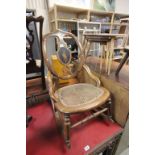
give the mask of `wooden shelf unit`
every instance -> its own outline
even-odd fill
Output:
[[[58,29],[58,23],[59,21],[66,22],[75,22],[79,19],[86,19],[88,22],[88,13],[87,9],[84,9],[71,7],[59,5],[55,5],[50,9],[49,10],[49,21],[53,22],[54,20],[55,24],[55,29]],[[50,30],[53,31],[53,30],[54,29]]]
[[[80,42],[82,42],[82,35],[85,29],[86,30],[96,33],[94,32],[109,33],[118,33],[121,26],[127,26],[127,23],[121,23],[120,20],[122,18],[126,20],[129,16],[128,14],[124,14],[120,13],[103,11],[95,10],[91,9],[87,9],[72,7],[55,4],[52,8],[49,9],[49,15],[50,27],[50,31],[53,32],[57,30],[58,29],[60,29],[64,31],[68,31],[71,32],[77,36]],[[95,48],[96,50],[97,48],[100,52],[100,45],[96,45],[98,44],[97,43],[93,44],[90,51],[92,51],[96,52]],[[121,31],[124,33],[126,32]]]
[[[101,26],[109,26],[109,33],[113,33],[112,32],[113,25],[120,25],[120,19],[123,18],[127,18],[130,16],[127,14],[125,14],[113,12],[102,11],[90,9],[86,9],[74,7],[64,6],[56,4],[51,8],[49,10],[49,15],[50,27],[51,27],[53,26],[50,26],[54,24],[55,28],[51,28],[51,30],[52,32],[59,28],[58,23],[62,22],[66,22],[75,23],[82,21],[80,22],[90,23],[88,22],[99,23],[103,25]]]

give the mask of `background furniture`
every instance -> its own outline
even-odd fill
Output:
[[[120,71],[125,63],[129,57],[129,47],[127,46],[125,47],[124,48],[125,56],[124,57],[121,61],[116,71],[115,75],[118,76]]]
[[[109,75],[110,73],[111,65],[113,57],[114,47],[114,42],[117,37],[122,37],[125,35],[123,34],[104,34],[106,33],[102,34],[104,33],[94,34],[90,33],[86,33],[84,34],[85,38],[83,38],[87,41],[83,41],[87,44],[89,44],[93,42],[96,42],[105,44],[107,47],[106,52],[106,56],[105,65],[106,71],[108,74]],[[84,45],[82,46],[86,47],[89,45]],[[102,68],[102,64],[101,64],[100,68],[101,66],[100,71]],[[84,48],[84,51],[86,51],[86,48]],[[89,53],[89,51],[86,52]],[[86,55],[87,57],[87,54]],[[102,60],[101,62],[102,63]]]
[[[44,37],[43,44],[44,49],[43,50],[45,62],[48,69],[47,80],[49,93],[51,98],[53,102],[52,105],[56,120],[58,124],[62,129],[67,147],[70,148],[70,129],[71,129],[86,122],[87,121],[100,115],[109,119],[112,121],[111,109],[111,105],[110,92],[106,89],[100,86],[100,80],[95,76],[90,71],[88,66],[83,63],[85,63],[84,50],[81,46],[76,37],[71,33],[67,33],[59,31],[53,34],[48,34]],[[65,66],[61,68],[64,71],[62,72],[55,70],[54,65],[51,60],[51,56],[48,55],[47,50],[47,40],[51,37],[55,37],[58,41],[58,48],[57,55],[55,55],[55,60],[58,56],[58,60]],[[80,51],[79,55],[78,60],[73,60],[70,56],[70,52],[63,39],[67,36],[73,38],[77,44]],[[71,116],[78,113],[83,113],[87,111],[87,114],[82,120],[72,123]],[[86,82],[85,78],[84,80],[83,70],[85,70],[90,78],[90,81],[94,81],[95,86]],[[74,80],[74,83],[68,83],[66,80]],[[65,80],[64,83],[59,80]]]
[[[124,18],[120,20],[121,25],[119,25],[119,30],[115,33],[120,34],[127,34],[122,37],[120,37],[116,38],[114,48],[114,52],[113,59],[118,60],[122,59],[124,56],[124,47],[128,45],[129,41],[128,43],[129,29],[129,20],[128,18]]]
[[[97,22],[93,22],[81,21],[77,21],[77,35],[78,39],[82,45],[82,42],[84,38],[83,39],[83,34],[86,32],[90,32],[96,34],[96,33],[100,33],[101,31],[101,24]],[[100,48],[101,48],[99,43],[92,43],[90,47],[89,55],[94,55],[96,56],[100,54]]]
[[[42,33],[43,21],[43,17],[41,16],[36,18],[32,16],[27,16],[26,19],[26,24],[27,32],[26,39],[27,43],[26,50],[26,60],[28,61],[26,65],[27,76],[27,80],[28,79],[36,78],[36,76],[28,77],[29,73],[41,72],[42,84],[43,89],[45,89],[45,85],[44,70],[44,63],[42,51]],[[33,40],[38,38],[35,38],[34,33],[35,33],[30,27],[30,26],[33,22],[34,25],[36,29],[36,23],[39,23],[39,51],[41,59],[41,63],[40,67],[37,66],[37,62],[34,58],[34,55],[33,57],[35,50],[34,52],[32,46],[34,42],[35,41]]]
[[[46,99],[48,98],[47,95],[46,87],[45,82],[44,67],[44,63],[42,49],[42,31],[44,18],[42,16],[36,17],[34,16],[34,12],[31,10],[27,10],[26,23],[26,89],[27,105],[28,107],[36,103],[41,102]]]
[[[116,32],[116,25],[119,26],[121,25],[120,20],[122,18],[128,17],[130,15],[121,13],[102,11],[89,9],[85,9],[73,7],[63,6],[55,4],[52,8],[49,9],[49,18],[51,30],[51,32],[56,31],[54,30],[59,29],[59,24],[61,23],[65,23],[65,22],[69,24],[69,22],[73,24],[74,22],[76,26],[76,22],[78,21],[97,22],[101,24],[102,26],[102,33],[104,32],[111,33],[115,31]],[[120,29],[118,28],[117,28],[118,31]]]
[[[90,9],[84,9],[73,7],[63,6],[55,4],[52,8],[49,9],[49,14],[50,30],[51,32],[55,32],[58,29],[65,31],[71,32],[78,37],[79,41],[82,42],[82,34],[85,29],[89,31],[90,29],[93,33],[97,32],[106,33],[118,33],[121,25],[126,25],[126,23],[122,23],[121,24],[120,19],[130,16],[127,14],[125,14],[113,12],[102,11]],[[102,48],[98,43],[94,43],[90,48],[90,49],[92,52],[92,54],[95,53],[94,55],[99,55],[100,51]],[[120,60],[123,57],[119,57]],[[118,60],[118,55],[117,58]]]
[[[120,27],[119,33],[123,33],[127,35],[122,38],[117,38],[120,39],[121,39],[121,43],[114,48],[114,52],[120,52],[118,53],[123,55],[121,59],[120,63],[116,71],[115,75],[117,76],[119,73],[124,64],[129,57],[129,27],[128,23],[129,25],[129,19],[127,18],[125,18],[121,20],[121,24],[122,24]],[[125,25],[123,24],[126,23]]]

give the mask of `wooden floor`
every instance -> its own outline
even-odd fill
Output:
[[[129,67],[128,65],[124,65],[121,70],[118,76],[115,76],[115,73],[117,68],[119,64],[119,62],[114,61],[112,62],[111,71],[110,75],[108,76],[106,72],[105,74],[105,63],[103,59],[102,66],[102,71],[100,71],[100,59],[97,57],[88,57],[86,63],[87,61],[87,63],[92,70],[99,73],[107,78],[111,78],[109,79],[116,81],[124,87],[124,88],[129,89]]]

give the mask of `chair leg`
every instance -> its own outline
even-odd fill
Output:
[[[30,115],[26,115],[26,126],[27,128],[29,123],[32,119],[32,116]]]
[[[64,114],[64,129],[63,133],[64,131],[64,136],[65,142],[68,148],[72,147],[71,146],[70,141],[70,126],[71,128],[70,115],[68,114]]]
[[[108,111],[108,115],[111,122],[114,122],[112,118],[112,103],[111,98],[109,98],[108,103],[108,108],[109,106]]]
[[[52,104],[53,113],[55,118],[57,127],[60,132],[61,132],[62,128],[62,122],[61,117],[61,113],[55,108],[54,103],[55,105],[54,101],[50,104]]]
[[[129,52],[127,51],[124,57],[121,61],[116,71],[115,75],[118,76],[120,71],[125,63],[129,56]]]

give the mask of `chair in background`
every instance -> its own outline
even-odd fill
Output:
[[[116,76],[120,74],[119,73],[121,69],[129,57],[129,18],[126,18],[121,20],[121,25],[119,31],[119,33],[122,33],[126,35],[122,38],[116,38],[119,39],[115,41],[119,41],[115,43],[117,44],[116,47],[114,49],[114,51],[118,51],[120,55],[121,54],[123,55],[121,59],[120,63],[115,73]],[[119,42],[121,43],[118,43]]]
[[[42,49],[42,34],[43,22],[44,18],[42,16],[36,17],[32,16],[26,16],[26,54],[26,79],[27,83],[33,79],[35,79],[39,77],[41,77],[41,85],[43,90],[45,90],[46,89],[44,73],[44,63]],[[32,95],[27,94],[26,101],[26,105],[27,107],[33,103],[33,104],[38,101],[38,99],[37,97],[43,93],[35,93]],[[31,116],[27,114],[26,117],[26,125],[27,127],[29,123],[32,119],[32,116]],[[40,57],[39,64],[38,66],[37,62],[38,63],[34,57],[35,52],[37,52]],[[37,23],[39,26],[39,35],[38,34],[37,31],[37,27],[36,29]],[[34,43],[39,46],[35,46],[35,48],[33,47]],[[39,36],[39,38],[38,40],[38,36]]]
[[[104,116],[108,119],[112,120],[112,107],[110,95],[109,91],[100,85],[100,80],[94,75],[92,73],[89,68],[85,63],[85,58],[83,49],[80,43],[74,35],[68,32],[59,31],[54,33],[50,33],[45,36],[43,40],[43,50],[44,58],[48,71],[46,78],[48,90],[52,101],[52,105],[56,120],[56,121],[64,136],[65,142],[69,149],[71,145],[70,140],[70,129],[75,127],[86,122],[87,121],[100,115]],[[75,40],[75,41],[78,46],[79,51],[78,55],[78,59],[72,59],[71,52],[63,38],[71,38]],[[50,37],[56,38],[58,47],[55,55],[48,55],[47,48],[47,44]],[[74,114],[84,114],[86,111],[90,114],[76,123],[71,122],[71,116]],[[57,59],[60,63],[59,65],[54,63]],[[61,63],[62,66],[60,68]]]
[[[44,62],[42,50],[42,37],[43,23],[44,19],[42,16],[36,17],[33,16],[35,15],[28,14],[26,17],[26,75],[27,93],[27,104],[30,106],[39,102],[41,102],[47,100],[48,98],[45,81],[44,64]]]
[[[26,67],[26,74],[28,75],[32,73],[41,73],[42,84],[42,88],[45,89],[45,85],[44,70],[44,63],[42,49],[42,34],[43,22],[44,18],[42,16],[36,17],[31,16],[27,16],[26,19],[26,26],[27,30],[26,39],[26,58],[27,62]],[[40,61],[38,66],[37,63],[37,62],[34,57],[34,52],[35,52],[33,48],[32,49],[35,38],[38,42],[39,40],[39,48],[35,50],[39,50],[38,55],[40,55]],[[36,25],[38,22],[39,28],[39,39],[34,35],[37,35]],[[27,79],[33,79],[39,76],[40,75],[35,74],[30,77],[31,76],[27,76]],[[31,24],[33,24],[35,29],[32,29],[30,27]],[[34,31],[35,30],[35,33]]]
[[[125,46],[124,51],[125,55],[121,61],[116,71],[115,75],[118,76],[120,71],[127,60],[128,60],[129,56],[129,46]]]

